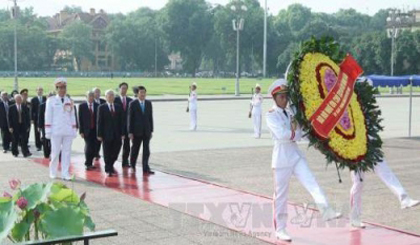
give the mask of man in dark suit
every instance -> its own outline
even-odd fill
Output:
[[[133,95],[135,100],[139,98],[138,97],[139,88],[140,87],[137,86],[133,87],[132,91],[133,89]]]
[[[103,153],[105,164],[105,171],[110,178],[115,172],[113,166],[118,157],[124,137],[123,132],[123,121],[122,114],[123,116],[122,108],[118,105],[114,103],[114,92],[111,90],[107,90],[106,95],[107,103],[103,104],[98,107],[97,124],[97,137],[99,141],[103,142]]]
[[[13,105],[15,103],[14,98],[15,95],[20,93],[16,90],[13,90],[10,94],[9,106]]]
[[[15,104],[9,108],[9,116],[8,114],[9,122],[9,129],[13,136],[12,147],[12,153],[16,158],[19,154],[18,147],[19,141],[22,150],[23,156],[26,157],[33,155],[28,151],[27,134],[31,126],[30,121],[30,112],[28,107],[23,104],[22,96],[19,94],[15,96]]]
[[[108,102],[105,99],[101,98],[101,90],[97,87],[92,90],[94,93],[94,102],[98,103],[100,105]]]
[[[22,106],[26,107],[30,114],[31,117],[31,107],[32,107],[30,102],[28,98],[28,89],[25,88],[21,90],[20,93],[22,97]],[[29,143],[30,131],[31,127],[30,126],[28,132],[27,130],[26,141],[28,145],[28,149],[30,147]]]
[[[100,105],[106,103],[106,100],[102,99],[101,96],[101,90],[97,87],[92,90],[94,93],[94,101]],[[95,151],[95,156],[96,160],[99,160],[100,158],[100,151],[102,142],[98,142],[96,152]]]
[[[38,120],[39,106],[46,101],[46,97],[44,96],[43,95],[43,88],[38,86],[37,91],[37,96],[36,96],[31,99],[31,119],[33,123],[34,127],[34,129],[35,145],[38,151],[41,151],[42,146],[42,142],[40,136],[40,131],[36,129],[40,128],[39,127],[38,124]]]
[[[123,143],[122,163],[122,167],[129,167],[129,162],[128,160],[130,152],[130,140],[128,136],[127,127],[127,116],[129,104],[131,103],[132,99],[127,96],[128,84],[124,82],[119,85],[120,95],[115,98],[115,104],[117,104],[121,106],[123,110],[123,123],[124,129],[123,133],[125,137]]]
[[[10,150],[11,135],[9,130],[8,119],[8,113],[10,104],[9,101],[7,92],[2,92],[1,94],[0,107],[0,124],[2,140],[3,148],[3,152],[6,153]]]
[[[50,157],[51,151],[51,140],[46,138],[45,129],[45,114],[46,104],[46,100],[41,104],[39,105],[38,112],[38,116],[37,121],[38,129],[41,134],[41,138],[43,149],[44,157],[48,159]],[[53,92],[52,94],[51,92],[48,97],[54,96]]]
[[[92,91],[88,91],[86,97],[86,102],[79,105],[78,113],[79,123],[79,133],[85,142],[85,146],[84,150],[85,154],[85,162],[86,170],[91,170],[96,168],[93,165],[93,159],[94,159],[98,143],[96,130],[97,130],[96,124],[97,120],[97,115],[99,104],[94,102],[94,94]]]
[[[143,86],[139,86],[138,99],[131,102],[129,107],[127,128],[129,136],[132,141],[132,144],[130,160],[131,167],[134,169],[136,168],[136,163],[141,145],[143,142],[143,151],[142,160],[143,170],[143,174],[155,174],[151,170],[148,163],[150,155],[149,143],[152,137],[153,129],[153,116],[152,103],[148,100],[146,100],[146,88]]]

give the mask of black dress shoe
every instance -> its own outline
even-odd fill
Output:
[[[41,148],[37,148],[37,151],[41,151],[42,149]]]
[[[32,155],[32,153],[28,152],[30,153],[24,154],[25,159],[27,157],[33,156]]]
[[[113,173],[109,172],[108,175],[108,177],[113,177]]]
[[[143,175],[151,175],[155,174],[155,172],[150,170],[148,171],[143,171]]]
[[[18,157],[18,154],[13,154],[14,157]]]
[[[95,168],[97,167],[93,166],[89,165],[91,166],[86,166],[86,169],[87,171],[97,169]]]
[[[3,150],[3,153],[7,153],[8,151],[7,150]]]
[[[124,168],[127,168],[131,166],[128,164],[122,164],[123,169]]]

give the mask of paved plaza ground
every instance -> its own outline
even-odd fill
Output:
[[[272,142],[264,121],[262,139],[253,139],[252,134],[252,122],[247,117],[249,106],[247,100],[225,100],[221,101],[199,101],[198,131],[192,132],[188,130],[189,116],[185,111],[187,102],[154,102],[155,131],[151,145],[151,167],[156,170],[180,175],[269,197],[273,192],[271,161]],[[87,192],[87,201],[98,230],[115,229],[120,233],[118,237],[99,240],[92,244],[262,244],[261,240],[235,232],[203,220],[198,219],[85,180],[77,178],[75,182],[69,184],[79,193]],[[382,134],[386,159],[410,195],[415,199],[420,199],[420,126],[420,98],[413,98],[412,138],[406,138],[408,134],[408,98],[379,98],[378,102],[383,112],[385,130]],[[397,199],[385,185],[371,172],[364,177],[363,216],[364,220],[420,234],[420,206],[409,210],[401,210]],[[328,196],[330,203],[347,215],[349,194],[351,182],[348,170],[341,171],[343,183],[339,184],[335,166],[326,167],[324,157],[316,150],[307,148],[307,144],[303,141],[299,146],[307,156],[310,166],[320,185]],[[18,178],[27,184],[39,181],[44,182],[49,181],[47,168],[35,163],[29,159],[14,158],[9,154],[0,153],[0,190],[9,190],[7,182],[10,178]],[[294,178],[290,186],[290,201],[296,203],[312,203],[312,198]],[[77,138],[73,145],[73,156],[80,156],[83,152],[83,139]],[[264,103],[264,112],[270,108],[272,102],[267,99]],[[42,155],[35,152],[33,159]],[[34,154],[34,146],[30,147]]]

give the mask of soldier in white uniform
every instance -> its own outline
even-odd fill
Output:
[[[189,107],[188,105],[190,116],[190,130],[195,131],[197,128],[197,94],[196,90],[197,88],[197,84],[194,82],[191,86],[191,91],[188,99],[189,103]]]
[[[297,146],[296,141],[300,140],[302,136],[302,131],[294,119],[290,111],[286,108],[288,103],[287,84],[285,80],[281,79],[274,82],[269,89],[269,94],[274,98],[274,106],[266,115],[267,125],[272,135],[274,142],[274,146],[272,158],[272,166],[274,174],[274,182],[275,188],[273,202],[274,225],[277,239],[285,241],[292,241],[286,230],[287,218],[287,204],[289,184],[291,176],[294,175],[312,196],[325,221],[340,217],[341,213],[335,212],[329,205],[327,199],[322,190],[317,183],[308,166],[304,156]]]
[[[54,83],[56,87],[57,93],[56,97],[51,97],[47,100],[45,114],[45,130],[46,138],[51,140],[51,150],[50,173],[50,178],[55,179],[57,176],[57,171],[59,160],[60,150],[61,152],[61,158],[62,178],[65,180],[70,180],[71,178],[69,171],[70,165],[70,158],[72,142],[77,135],[76,122],[74,107],[74,103],[70,98],[66,96],[67,90],[67,82],[65,78],[57,78]]]
[[[420,204],[420,201],[411,199],[401,184],[398,179],[389,167],[386,161],[384,160],[378,163],[374,168],[374,172],[384,183],[398,198],[402,209],[410,208]],[[365,228],[365,224],[362,223],[360,219],[362,203],[362,192],[363,188],[364,176],[363,172],[359,172],[351,171],[351,176],[353,183],[353,185],[350,191],[350,206],[351,210],[350,214],[351,226],[359,228]]]
[[[398,179],[389,167],[385,159],[381,162],[377,163],[374,168],[374,172],[382,181],[398,198],[402,209],[410,208],[419,205],[420,201],[411,199],[401,184]],[[360,219],[362,208],[362,199],[361,199],[363,187],[363,182],[364,174],[359,172],[351,171],[351,176],[353,183],[353,185],[350,191],[350,214],[351,226],[359,228],[365,228],[365,224],[362,223]],[[373,86],[373,81],[370,79],[363,80]]]
[[[252,112],[251,110],[253,124],[254,128],[254,137],[257,139],[261,137],[262,116],[262,107],[263,97],[261,93],[261,86],[258,84],[256,84],[255,89],[255,95],[254,93],[251,103]]]

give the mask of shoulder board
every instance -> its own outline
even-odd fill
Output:
[[[268,112],[271,113],[275,111],[272,107],[271,110],[270,108]]]

